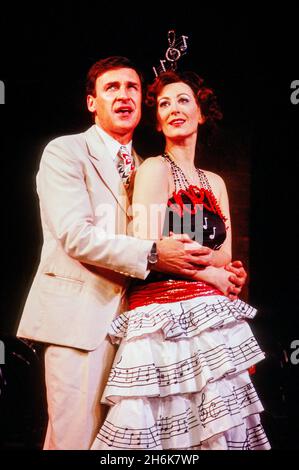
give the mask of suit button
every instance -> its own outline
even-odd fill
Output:
[[[121,289],[119,287],[115,287],[114,290],[115,293],[117,294],[121,292]]]

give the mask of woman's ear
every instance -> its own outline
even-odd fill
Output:
[[[201,109],[199,113],[199,118],[198,123],[201,125],[205,123],[206,119],[204,115],[202,114]]]
[[[156,130],[159,132],[163,131],[162,130],[162,128],[159,122],[157,122],[156,126]]]

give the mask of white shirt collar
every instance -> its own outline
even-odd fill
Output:
[[[112,159],[115,160],[116,157],[118,152],[121,145],[119,142],[112,137],[100,127],[96,124],[96,129],[103,141],[107,148]],[[125,146],[130,154],[132,151],[132,140],[127,144]]]

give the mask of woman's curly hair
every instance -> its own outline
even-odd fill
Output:
[[[172,83],[182,82],[187,84],[191,88],[198,103],[206,123],[212,127],[215,127],[217,121],[222,119],[222,112],[220,111],[214,91],[203,84],[205,81],[194,72],[188,72],[166,71],[157,76],[153,83],[148,86],[146,95],[145,104],[150,108],[154,109],[155,113],[157,109],[157,97],[160,93],[163,87]]]

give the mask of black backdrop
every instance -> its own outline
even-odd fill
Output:
[[[291,341],[299,339],[298,316],[296,311],[297,215],[296,203],[299,105],[293,105],[290,100],[290,83],[297,78],[296,21],[294,11],[272,10],[262,16],[258,9],[242,7],[244,12],[202,8],[196,13],[187,4],[177,9],[172,5],[168,12],[147,4],[145,13],[138,13],[133,5],[106,7],[96,5],[72,6],[53,6],[33,7],[26,5],[2,9],[0,20],[1,29],[0,78],[5,84],[5,105],[0,105],[2,217],[2,250],[1,335],[13,334],[38,261],[41,237],[34,179],[42,149],[49,140],[59,135],[81,131],[90,125],[90,117],[85,109],[84,83],[86,71],[95,60],[110,55],[127,55],[140,66],[148,80],[153,78],[151,66],[157,65],[167,46],[167,30],[174,28],[180,34],[189,36],[189,51],[181,60],[182,68],[196,70],[217,90],[225,118],[223,126],[234,136],[247,129],[250,137],[251,178],[250,245],[250,301],[259,307],[261,314],[254,327],[268,354],[268,361],[262,366],[256,379],[268,410],[264,416],[275,448],[297,448],[299,408],[297,402],[299,365],[290,364]],[[142,129],[136,133],[136,144],[143,156],[154,151],[155,141],[141,138]]]

